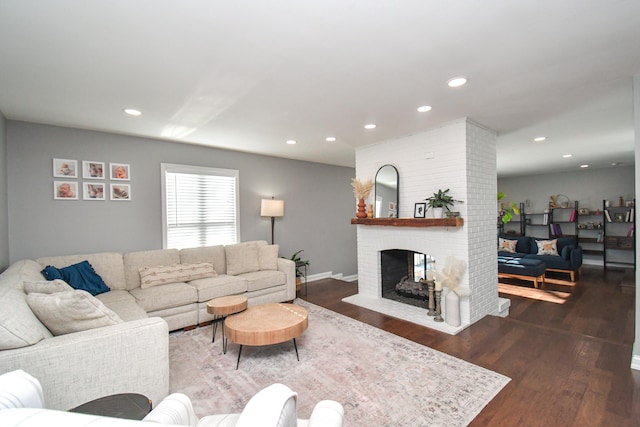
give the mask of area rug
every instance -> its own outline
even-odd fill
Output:
[[[250,397],[263,388],[275,382],[283,383],[298,393],[298,417],[308,418],[315,404],[322,399],[332,399],[341,403],[345,410],[345,426],[467,426],[489,401],[511,380],[507,377],[301,300],[296,302],[309,310],[309,326],[306,332],[296,340],[300,358],[297,362],[292,342],[262,347],[243,347],[238,371],[236,365],[239,346],[229,342],[227,354],[223,354],[219,328],[215,343],[211,342],[212,326],[170,334],[170,392],[181,392],[191,397],[197,416],[241,412]]]

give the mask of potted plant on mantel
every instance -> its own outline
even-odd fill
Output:
[[[434,195],[425,199],[427,203],[429,208],[432,208],[434,213],[434,218],[442,218],[444,210],[450,211],[450,207],[451,207],[456,203],[463,203],[463,201],[455,200],[452,196],[448,194],[450,189],[443,190],[439,188],[438,192],[433,194]]]

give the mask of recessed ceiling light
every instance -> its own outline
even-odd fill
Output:
[[[328,142],[334,142],[336,141],[336,137],[334,137],[330,136],[332,137],[327,137],[326,140]]]
[[[123,111],[127,114],[133,116],[138,116],[142,115],[142,112],[139,110],[131,108],[124,108]]]
[[[574,155],[570,154],[565,154],[564,153],[563,158],[570,158]]]
[[[367,124],[363,127],[365,127],[365,129],[372,129],[376,128],[376,125],[374,124]]]
[[[297,141],[295,140],[287,140],[286,143],[290,145],[293,145],[297,143]]]
[[[582,168],[587,168],[590,166],[588,164],[584,164],[579,166]]]
[[[466,84],[467,82],[467,78],[465,77],[456,77],[451,79],[447,81],[448,86],[453,88],[462,86]]]
[[[427,112],[431,110],[433,108],[430,106],[425,106],[427,105],[417,108],[418,113],[419,112]]]
[[[546,140],[546,137],[544,136],[538,136],[538,137],[533,138],[534,142],[541,142]]]

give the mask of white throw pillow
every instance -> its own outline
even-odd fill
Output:
[[[52,294],[31,293],[26,296],[27,303],[38,318],[55,336],[123,323],[122,319],[99,300],[86,291],[77,290],[66,292],[60,292]]]
[[[74,289],[68,284],[64,281],[59,279],[57,279],[50,281],[24,281],[24,290],[26,294],[33,293],[37,293],[50,294],[60,292],[73,291]]]
[[[162,266],[144,267],[139,269],[141,285],[141,288],[148,288],[154,286],[179,282],[184,282],[209,277],[213,277],[217,275],[212,263],[204,262],[203,263],[185,264],[177,264],[169,266]]]
[[[279,245],[269,245],[265,246],[258,246],[259,270],[278,270],[277,262],[279,250]]]
[[[537,255],[550,255],[559,256],[557,249],[557,239],[552,240],[536,240],[536,242],[538,249]]]
[[[501,238],[499,238],[499,244],[498,251],[508,252],[510,253],[514,253],[516,252],[517,240],[512,240]]]
[[[254,243],[241,243],[237,244],[225,246],[225,251],[227,263],[227,275],[235,275],[258,271],[260,267],[258,255],[258,246]]]

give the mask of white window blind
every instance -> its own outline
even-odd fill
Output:
[[[181,248],[233,244],[238,242],[238,171],[234,170],[162,164],[164,211],[164,248]]]

